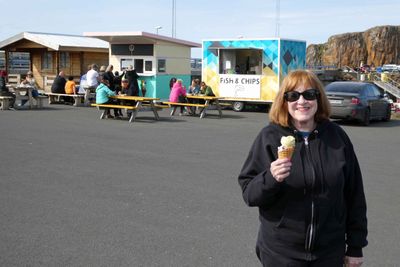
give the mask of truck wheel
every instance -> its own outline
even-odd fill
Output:
[[[233,102],[232,107],[233,110],[237,112],[240,112],[244,110],[244,106],[245,106],[244,102]]]

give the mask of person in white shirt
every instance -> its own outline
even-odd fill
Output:
[[[100,83],[100,76],[98,72],[97,73],[98,67],[96,64],[92,64],[91,67],[91,69],[87,72],[86,77],[85,97],[85,104],[89,104],[91,100],[91,94],[94,93],[95,93],[97,87]]]
[[[99,74],[97,71],[98,67],[96,64],[92,64],[91,68],[87,73],[86,78],[87,82],[87,86],[91,88],[93,87],[96,88],[99,84]]]

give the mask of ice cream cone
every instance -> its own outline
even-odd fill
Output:
[[[287,158],[291,159],[292,156],[294,152],[294,147],[289,147],[278,151],[278,158],[281,159]]]

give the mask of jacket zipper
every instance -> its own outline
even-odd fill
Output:
[[[307,252],[311,252],[313,248],[315,236],[315,230],[316,226],[315,219],[315,215],[314,194],[314,190],[316,177],[315,176],[315,170],[313,165],[311,161],[311,154],[309,146],[308,137],[304,138],[306,149],[307,160],[310,166],[311,171],[312,175],[311,194],[311,223],[309,227],[307,228],[308,232],[306,236],[308,237],[306,241],[305,248]]]

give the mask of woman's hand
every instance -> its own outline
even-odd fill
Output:
[[[363,261],[363,257],[354,257],[346,256],[345,259],[345,266],[348,267],[360,267],[362,265]]]
[[[278,159],[272,162],[270,167],[270,171],[273,177],[279,182],[283,182],[290,174],[291,167],[292,163],[291,163],[290,159],[286,158],[284,159]]]

